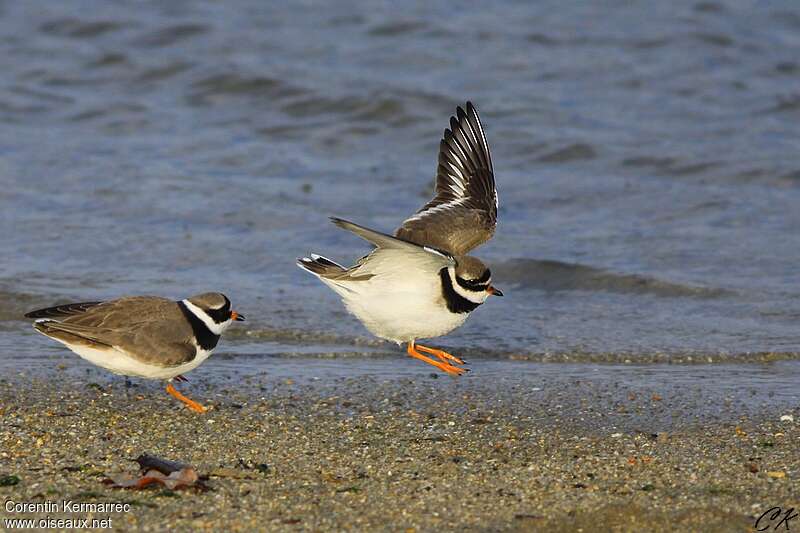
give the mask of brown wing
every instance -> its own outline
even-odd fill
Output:
[[[445,130],[440,146],[436,182],[436,196],[396,230],[396,237],[422,245],[444,250],[454,255],[464,255],[493,236],[496,224],[498,201],[491,159],[487,142],[477,111],[471,103],[467,102],[465,111],[459,107],[455,117],[451,117],[450,128]]]
[[[143,296],[123,298],[99,304],[88,309],[84,313],[70,315],[59,321],[45,320],[36,324],[37,329],[48,335],[65,340],[76,339],[84,343],[118,347],[142,362],[163,366],[174,366],[191,361],[195,357],[196,349],[190,341],[193,332],[176,302],[165,298]]]
[[[89,328],[79,328],[62,324],[60,322],[44,319],[34,324],[35,329],[45,335],[70,345],[77,345],[88,346],[100,349],[112,348],[113,346],[104,342],[93,333],[96,333]]]

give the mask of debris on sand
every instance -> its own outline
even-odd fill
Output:
[[[140,465],[141,475],[133,475],[125,473],[111,476],[103,482],[117,488],[143,489],[151,485],[160,485],[170,490],[193,487],[202,489],[206,488],[193,467],[179,462],[159,458],[144,453],[134,460]]]

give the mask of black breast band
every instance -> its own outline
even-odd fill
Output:
[[[448,267],[440,269],[440,276],[443,294],[445,300],[449,311],[455,313],[468,313],[477,308],[481,304],[470,301],[456,292],[453,287],[452,282],[448,273]]]
[[[183,314],[189,322],[191,326],[199,347],[207,351],[214,349],[219,341],[220,336],[213,333],[201,319],[192,313],[182,301],[179,301],[178,304]]]

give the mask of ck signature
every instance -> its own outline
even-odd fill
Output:
[[[761,532],[770,530],[777,531],[782,525],[786,529],[781,529],[781,531],[791,531],[790,526],[790,521],[800,516],[794,508],[790,508],[785,511],[780,507],[775,506],[767,510],[756,519],[754,526],[755,530]]]

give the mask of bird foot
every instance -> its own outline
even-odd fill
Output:
[[[415,344],[416,349],[424,352],[429,353],[435,356],[444,362],[452,361],[460,365],[466,364],[466,361],[452,355],[442,350],[437,349],[424,346],[423,345]]]
[[[445,352],[409,343],[407,348],[407,352],[410,356],[425,362],[451,375],[459,376],[470,370],[459,367],[455,366],[448,361],[451,360],[463,365],[463,361]],[[437,361],[420,353],[416,348],[431,353],[441,360]]]
[[[171,383],[168,383],[166,389],[166,390],[170,395],[184,403],[188,408],[198,413],[205,413],[207,410],[207,408],[183,395],[177,390],[174,387]]]

